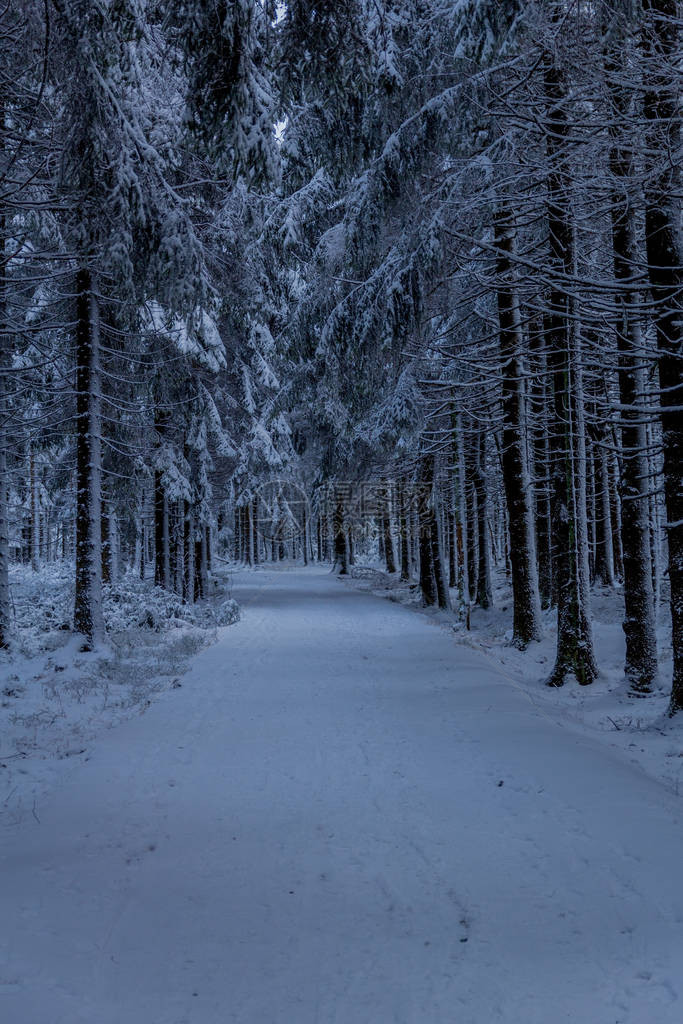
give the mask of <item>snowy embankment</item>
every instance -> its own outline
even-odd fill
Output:
[[[680,1024],[682,1015],[683,895],[679,882],[683,821],[680,799],[598,735],[559,718],[481,651],[462,644],[415,612],[345,585],[323,569],[235,573],[234,593],[243,611],[241,620],[195,659],[180,688],[161,696],[148,710],[100,736],[87,763],[79,764],[36,808],[5,830],[0,881],[6,947],[0,966],[0,1016],[5,1024],[558,1024]]]
[[[197,605],[184,606],[179,598],[130,573],[103,589],[107,638],[94,652],[81,652],[79,639],[69,631],[73,602],[73,566],[54,563],[35,572],[26,566],[14,566],[11,579],[16,638],[11,652],[0,651],[0,824],[20,820],[28,813],[36,814],[36,804],[66,759],[88,759],[93,739],[103,730],[146,710],[157,695],[176,684],[194,654],[217,637],[217,628],[236,621],[240,613],[225,579],[213,579],[213,597]]]

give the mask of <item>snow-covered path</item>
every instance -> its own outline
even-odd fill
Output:
[[[683,825],[680,801],[610,747],[552,721],[486,659],[413,612],[345,586],[327,573],[315,570],[238,575],[234,594],[243,606],[243,620],[196,660],[190,673],[145,714],[102,737],[88,762],[71,768],[35,814],[3,834],[0,876],[0,1019],[5,1024],[481,1024],[665,1024],[682,1021],[683,895],[681,884]]]

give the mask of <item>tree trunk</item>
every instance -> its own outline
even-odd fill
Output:
[[[613,558],[615,577],[622,581],[623,578],[623,556],[621,536],[621,527],[622,523],[620,495],[619,497],[620,461],[616,451],[606,453],[609,483],[609,493],[611,528],[613,547]],[[613,436],[613,444],[616,448],[616,441]]]
[[[174,520],[175,549],[174,570],[174,591],[182,597],[184,592],[183,582],[184,578],[185,553],[184,540],[184,503],[181,499],[176,502]]]
[[[649,532],[648,463],[644,397],[644,340],[640,322],[641,299],[634,285],[640,262],[636,216],[632,195],[636,179],[636,169],[632,149],[628,141],[622,143],[622,136],[633,119],[634,112],[625,83],[628,72],[627,59],[623,56],[626,41],[621,34],[605,33],[611,43],[605,51],[605,67],[610,103],[610,131],[612,142],[609,162],[613,181],[611,203],[611,222],[615,277],[618,285],[616,300],[618,310],[617,331],[619,397],[621,412],[621,497],[625,616],[623,626],[626,642],[625,674],[634,695],[649,694],[657,674],[657,655]],[[609,17],[604,28],[609,28]]]
[[[35,456],[33,446],[29,446],[29,482],[30,494],[29,498],[30,510],[30,554],[31,568],[35,573],[40,569],[40,537],[41,533],[40,526],[38,480]]]
[[[407,582],[410,578],[410,546],[409,519],[407,505],[407,489],[405,483],[401,482],[399,486],[398,497],[399,521],[400,547],[401,571],[400,576],[401,582]]]
[[[4,423],[0,422],[0,649],[8,648],[11,629],[11,611],[9,585],[9,491],[7,475],[6,440],[6,432],[4,428]],[[0,420],[4,419],[7,414],[2,403],[3,389],[2,365],[0,356]]]
[[[655,623],[658,623],[661,600],[662,572],[662,540],[666,515],[662,516],[663,480],[661,474],[661,447],[660,424],[654,422],[650,418],[648,425],[649,472],[651,482],[649,498],[650,511],[649,516],[651,528],[651,552],[653,591],[655,612]],[[651,408],[653,395],[649,395]]]
[[[476,603],[483,609],[488,609],[493,605],[491,578],[491,572],[490,543],[488,529],[488,513],[487,487],[485,462],[486,454],[486,436],[483,430],[479,430],[476,457],[474,465],[474,486],[476,494],[477,514],[477,549],[478,553]]]
[[[102,510],[101,537],[102,539],[101,547],[102,555],[102,580],[103,584],[107,584],[111,583],[112,575],[112,556],[111,519],[105,504],[103,501]]]
[[[588,538],[588,557],[590,586],[594,585],[595,579],[596,526],[596,493],[594,447],[590,440],[590,436],[587,432],[585,439],[586,453],[586,491]]]
[[[309,519],[306,512],[305,504],[302,508],[302,535],[303,559],[304,565],[309,565]]]
[[[333,520],[335,568],[338,568],[339,575],[344,575],[348,574],[348,558],[347,541],[345,529],[345,522],[344,505],[342,497],[338,496],[335,506]]]
[[[457,553],[455,539],[456,520],[455,513],[452,508],[447,511],[446,518],[446,525],[448,536],[448,562],[449,570],[448,574],[449,582],[449,588],[454,589],[458,586],[458,570]]]
[[[456,414],[453,422],[455,447],[456,475],[457,484],[456,489],[456,542],[460,572],[459,587],[461,604],[466,610],[466,625],[470,628],[469,564],[467,545],[467,516],[466,479],[464,449],[465,444],[462,425],[462,418],[461,414]]]
[[[438,605],[440,609],[450,610],[450,597],[444,571],[443,550],[436,505],[436,493],[433,488],[431,514],[429,523],[431,543],[432,565]]]
[[[463,458],[464,480],[464,493],[465,497],[464,506],[464,525],[466,541],[467,577],[467,597],[469,605],[475,604],[477,598],[478,568],[477,545],[478,539],[475,477],[476,473],[476,465],[475,444],[477,444],[473,424],[468,423],[467,436],[463,434],[461,425],[461,439]]]
[[[597,674],[593,647],[587,550],[585,498],[585,442],[577,331],[568,280],[574,273],[574,240],[570,206],[571,182],[566,165],[569,128],[564,107],[566,88],[562,71],[556,64],[552,52],[545,56],[546,144],[550,168],[547,180],[547,210],[549,234],[551,287],[546,342],[549,369],[553,383],[553,422],[551,432],[552,506],[554,546],[554,577],[556,581],[558,602],[556,663],[547,683],[552,686],[561,686],[571,672],[582,686],[592,683]]]
[[[0,209],[0,649],[6,649],[9,644],[11,628],[11,612],[9,582],[9,487],[7,461],[9,408],[6,370],[10,367],[11,356],[8,332],[6,241],[6,214]]]
[[[418,479],[418,492],[417,503],[419,546],[419,565],[420,583],[423,601],[426,606],[435,606],[438,602],[438,593],[435,572],[433,536],[434,509],[432,503],[432,496],[434,477],[434,455],[423,456]]]
[[[140,579],[144,581],[145,575],[145,562],[144,539],[144,526],[141,512],[136,519],[136,537],[135,566]]]
[[[648,152],[652,155],[646,182],[646,230],[648,273],[655,306],[663,443],[665,493],[667,516],[668,561],[672,622],[673,671],[670,715],[683,709],[683,413],[683,357],[683,241],[681,237],[681,187],[680,60],[681,46],[678,0],[643,0],[644,18],[643,30],[644,50],[645,113],[648,123]]]
[[[76,558],[74,630],[84,637],[85,645],[90,648],[104,634],[101,585],[101,380],[99,342],[99,311],[89,269],[82,268],[77,272],[76,381]]]
[[[209,555],[208,532],[208,526],[202,525],[200,528],[200,539],[198,543],[199,553],[198,561],[199,567],[199,571],[197,574],[199,581],[199,588],[201,599],[207,599],[209,592],[209,579],[208,575],[209,569]]]
[[[193,603],[195,598],[195,569],[194,546],[194,527],[192,509],[189,501],[184,501],[183,541],[184,562],[183,585],[183,599],[185,603]]]
[[[204,588],[204,578],[202,572],[202,543],[200,538],[195,538],[193,547],[194,549],[194,600],[195,602],[205,597]]]
[[[509,523],[509,545],[513,600],[513,644],[521,649],[541,638],[541,614],[530,483],[524,437],[525,421],[522,364],[522,331],[518,297],[515,290],[514,273],[511,257],[514,250],[514,223],[510,210],[503,206],[495,216],[495,234],[497,250],[497,289],[500,332],[499,341],[502,374],[503,434],[502,467]]]
[[[610,486],[608,457],[605,448],[604,434],[595,445],[596,461],[596,486],[597,490],[596,511],[596,561],[595,570],[596,580],[606,586],[613,588],[615,583],[610,499]]]
[[[252,504],[250,500],[245,506],[245,529],[246,535],[245,539],[246,545],[247,559],[249,566],[254,566],[255,532],[252,511]]]
[[[392,574],[396,573],[396,565],[393,540],[391,528],[391,486],[385,483],[385,487],[384,498],[385,506],[382,517],[382,524],[384,555],[387,573]]]
[[[154,474],[154,529],[155,551],[155,584],[166,589],[170,589],[170,542],[168,510],[168,503],[163,484],[163,477],[161,471],[157,470]]]

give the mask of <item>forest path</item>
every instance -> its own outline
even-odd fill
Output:
[[[6,1024],[509,1024],[680,1024],[683,956],[682,818],[680,801],[608,746],[552,721],[478,652],[462,646],[419,614],[345,586],[327,572],[315,569],[237,574],[235,592],[244,618],[197,658],[189,674],[145,713],[101,737],[88,763],[74,767],[42,807],[2,836],[0,1018]]]

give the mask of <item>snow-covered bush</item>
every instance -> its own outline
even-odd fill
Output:
[[[223,579],[217,583],[215,595],[206,601],[192,605],[184,604],[179,596],[140,579],[136,573],[129,572],[103,588],[104,617],[107,633],[112,636],[134,629],[145,629],[158,634],[173,628],[192,626],[204,629],[227,626],[239,621],[239,606],[227,593],[228,584]],[[70,630],[73,606],[73,568],[68,563],[55,563],[42,567],[38,573],[23,565],[13,567],[11,577],[15,626],[22,640],[33,648],[32,639],[43,649],[62,642],[59,635]]]
[[[220,594],[214,599],[192,605],[183,603],[178,595],[139,579],[138,574],[130,573],[104,588],[104,614],[107,633],[114,635],[133,628],[146,628],[158,633],[174,627],[191,626],[206,628],[229,626],[239,620],[239,607],[233,599]]]
[[[196,618],[193,606],[184,605],[179,596],[142,580],[134,573],[127,573],[119,579],[103,588],[103,599],[105,623],[108,633],[115,634],[136,627],[142,627],[158,632],[181,624],[194,623]]]
[[[240,620],[240,610],[239,606],[235,600],[231,598],[226,598],[213,609],[213,613],[215,618],[215,626],[220,627],[229,626]]]

